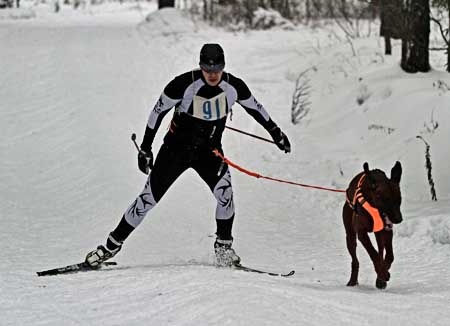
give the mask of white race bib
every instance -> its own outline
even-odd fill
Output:
[[[194,96],[193,103],[193,116],[200,119],[210,121],[219,120],[227,115],[226,96],[225,92],[218,95],[210,99],[206,99],[202,97],[198,96]]]

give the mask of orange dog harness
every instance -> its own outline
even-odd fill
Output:
[[[384,227],[384,223],[378,209],[372,206],[364,197],[361,188],[366,175],[362,174],[360,178],[352,201],[350,201],[347,190],[346,199],[351,208],[356,211],[356,204],[359,203],[369,214],[373,220],[373,232],[381,231]]]

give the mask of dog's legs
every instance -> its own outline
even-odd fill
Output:
[[[394,260],[393,247],[393,231],[384,231],[386,232],[385,239],[385,247],[386,251],[385,260],[386,269],[389,271]]]
[[[351,233],[347,233],[346,237],[347,247],[348,251],[351,256],[352,260],[351,265],[351,274],[350,279],[347,284],[347,286],[353,286],[358,285],[359,263],[356,253],[357,243],[356,234],[357,233],[353,232]]]
[[[379,278],[385,281],[389,281],[390,275],[387,268],[384,258],[384,251],[388,236],[386,231],[382,229],[382,231],[375,233],[375,235],[378,247],[378,264],[379,268],[378,275]]]
[[[390,278],[390,274],[386,265],[384,258],[384,251],[388,236],[386,231],[384,230],[375,233],[375,235],[378,247],[378,267],[377,274],[376,287],[380,289],[385,289]]]
[[[345,203],[343,210],[343,220],[346,233],[346,242],[348,251],[352,259],[351,266],[351,274],[350,279],[347,284],[347,286],[354,286],[358,285],[359,262],[356,254],[357,242],[356,233],[353,228],[352,223],[353,212],[349,206]]]
[[[377,278],[383,280],[383,281],[387,281],[388,276],[387,278],[386,270],[384,267],[384,262],[383,260],[381,265],[380,263],[379,254],[372,244],[369,236],[367,232],[360,231],[362,232],[358,232],[358,238],[368,253],[373,263],[375,270],[377,274]]]

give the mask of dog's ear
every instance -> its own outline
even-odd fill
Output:
[[[366,161],[363,165],[364,172],[366,175],[369,181],[369,185],[371,190],[374,191],[377,187],[376,182],[372,175],[372,174],[369,169],[369,166],[367,162]]]
[[[395,182],[396,183],[400,183],[402,172],[402,167],[400,162],[398,161],[397,161],[391,170],[391,181]]]
[[[366,161],[363,165],[364,172],[367,174],[369,173],[369,166],[367,162]]]

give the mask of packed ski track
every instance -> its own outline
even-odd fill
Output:
[[[280,30],[235,32],[209,27],[175,10],[155,11],[156,4],[106,4],[77,11],[64,6],[60,15],[51,14],[45,5],[27,6],[36,13],[28,19],[11,20],[0,15],[0,219],[2,258],[0,265],[0,325],[84,325],[89,324],[136,325],[448,325],[450,292],[450,188],[448,171],[450,128],[450,91],[438,86],[439,80],[450,86],[450,78],[438,56],[433,53],[432,64],[437,69],[428,74],[406,75],[398,69],[399,46],[392,58],[382,56],[381,40],[374,36],[354,40],[351,45],[327,24],[319,28],[299,27],[293,31]],[[243,78],[291,140],[293,153],[284,155],[275,146],[226,130],[223,141],[226,157],[244,167],[264,175],[331,188],[345,189],[352,177],[361,171],[363,162],[388,172],[398,159],[404,167],[402,181],[404,222],[395,228],[394,247],[395,259],[386,291],[375,289],[375,273],[366,252],[359,245],[360,275],[358,287],[345,287],[351,273],[341,218],[344,195],[256,179],[232,170],[236,214],[233,245],[245,265],[277,273],[297,272],[288,278],[214,268],[213,254],[215,201],[207,186],[192,170],[182,175],[125,244],[115,259],[119,265],[84,273],[38,277],[35,272],[81,262],[87,252],[104,241],[134,197],[141,191],[146,179],[137,169],[136,152],[130,138],[132,131],[142,138],[148,115],[166,83],[178,74],[197,66],[200,46],[207,42],[219,42],[225,49],[227,70]],[[291,98],[298,73],[308,70],[312,110],[298,126],[290,123]],[[229,125],[266,137],[265,131],[236,104]],[[424,145],[416,136],[421,134],[430,144],[438,202],[431,202],[426,178]],[[158,150],[169,121],[166,116],[154,142],[154,154]],[[356,98],[364,98],[364,103],[358,106]]]

